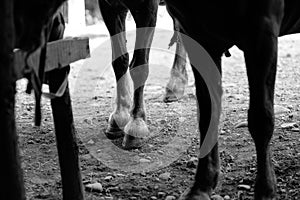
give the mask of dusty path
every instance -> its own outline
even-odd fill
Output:
[[[115,89],[114,76],[109,66],[99,73],[96,67],[82,71],[88,65],[83,60],[73,64],[70,76],[70,81],[76,126],[79,135],[80,151],[83,179],[85,184],[100,182],[103,188],[103,192],[86,192],[87,199],[165,199],[168,195],[177,198],[192,182],[195,169],[195,159],[199,142],[197,131],[195,100],[192,73],[188,65],[189,83],[184,99],[176,103],[168,104],[162,103],[162,97],[173,58],[172,54],[156,50],[151,52],[151,66],[149,79],[146,88],[146,97],[148,120],[151,132],[151,138],[142,149],[129,152],[119,149],[120,141],[110,142],[103,134],[109,114],[112,110]],[[248,95],[247,82],[242,54],[238,49],[234,48],[230,50],[232,57],[223,59],[223,84],[224,88],[223,117],[220,128],[221,180],[216,192],[223,197],[227,195],[232,199],[252,199],[255,168],[255,153],[253,143],[245,126],[248,102]],[[300,112],[300,36],[291,36],[280,39],[278,69],[275,100],[276,108],[276,130],[272,141],[273,157],[278,185],[279,199],[299,199],[300,193],[300,134],[299,130]],[[40,129],[32,126],[34,106],[33,97],[25,95],[25,81],[21,79],[18,83],[18,91],[16,108],[19,138],[28,199],[60,199],[61,186],[49,100],[43,100],[43,125]],[[109,38],[92,36],[91,46],[94,50],[100,43]],[[107,50],[97,58],[93,57],[96,62],[92,65],[103,62],[101,56],[110,54]],[[84,77],[83,87],[79,87],[78,83],[79,77]],[[242,184],[247,186],[251,189],[237,187]],[[237,129],[237,125],[243,126]],[[97,55],[96,51],[93,56]]]

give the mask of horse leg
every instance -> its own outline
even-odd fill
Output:
[[[125,128],[125,136],[123,142],[123,147],[126,149],[136,148],[140,147],[143,143],[144,139],[149,135],[149,131],[146,124],[146,115],[144,107],[144,100],[143,96],[144,90],[144,85],[147,79],[149,71],[148,60],[149,62],[149,54],[154,32],[154,28],[156,24],[157,11],[158,7],[158,2],[155,0],[153,1],[147,1],[143,2],[138,9],[131,9],[131,6],[129,4],[129,8],[136,23],[136,40],[134,54],[132,60],[130,64],[130,74],[133,81],[134,89],[133,105],[131,111],[131,116],[129,121]]]
[[[119,138],[124,136],[124,129],[125,125],[129,122],[130,116],[129,111],[131,104],[130,79],[129,73],[127,73],[129,61],[129,56],[127,52],[126,44],[125,21],[128,9],[121,5],[114,5],[110,4],[105,0],[99,0],[99,4],[102,15],[107,28],[111,37],[112,51],[112,64],[116,79],[117,86],[116,87],[117,92],[115,101],[116,105],[114,109],[109,118],[108,125],[106,132],[106,136],[111,139]]]
[[[279,30],[277,25],[269,20],[261,19],[261,25],[256,29],[260,35],[253,38],[254,33],[251,37],[251,43],[247,45],[244,51],[248,77],[250,94],[250,105],[248,113],[249,130],[254,141],[257,155],[257,174],[255,188],[255,200],[270,200],[275,198],[276,188],[276,179],[272,163],[269,143],[273,135],[274,123],[274,109],[273,105],[277,58],[277,44],[278,40],[277,38]],[[277,31],[277,32],[270,32],[270,30]]]
[[[171,44],[176,41],[176,50],[174,59],[172,67],[170,74],[170,78],[167,84],[166,89],[165,95],[163,99],[164,102],[172,102],[176,101],[181,98],[184,94],[185,88],[188,82],[188,77],[186,69],[186,52],[179,34],[179,26],[178,21],[174,18],[172,17],[174,25],[174,34],[171,40]]]
[[[197,169],[193,185],[183,193],[179,200],[209,200],[212,192],[216,187],[219,175],[219,163],[218,142],[212,143],[212,147],[209,153],[203,156],[199,155]],[[192,67],[195,79],[196,93],[198,109],[198,116],[200,135],[200,155],[203,148],[204,143],[209,126],[212,113],[211,112],[211,97],[205,82],[202,76],[192,64]],[[215,55],[211,55],[220,72],[221,70],[221,52]],[[187,47],[187,51],[194,51]],[[191,63],[194,63],[190,55]],[[220,107],[220,105],[216,105],[214,106]],[[211,134],[217,134],[216,132]]]
[[[25,193],[23,177],[19,155],[18,142],[16,131],[15,122],[14,105],[15,107],[15,85],[13,72],[14,66],[13,52],[14,46],[14,40],[13,1],[8,0],[0,1],[0,25],[1,29],[0,34],[0,42],[1,46],[0,51],[0,156],[1,162],[0,166],[1,180],[2,184],[0,188],[0,199],[4,199],[25,200]]]

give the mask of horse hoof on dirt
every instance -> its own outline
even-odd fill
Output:
[[[107,129],[105,131],[105,135],[106,135],[108,139],[115,139],[120,138],[124,136],[124,128],[128,122],[130,118],[130,115],[125,113],[112,113],[109,118],[108,125]]]
[[[183,96],[183,94],[181,95],[176,94],[171,90],[167,88],[166,89],[166,93],[163,99],[163,102],[168,103],[175,102],[179,100],[181,98],[178,98]]]
[[[166,87],[166,92],[164,97],[163,100],[166,103],[177,101],[183,97],[185,89],[186,83],[187,85],[187,80],[183,78],[179,77],[172,77]]]
[[[211,200],[208,194],[203,192],[193,192],[189,189],[188,189],[180,196],[179,200]]]
[[[149,133],[150,133],[146,124],[144,120],[140,118],[135,118],[137,119],[131,119],[127,125],[126,125],[124,130],[125,134],[122,145],[124,149],[129,149],[140,148],[144,143],[144,142],[148,136],[149,138]]]

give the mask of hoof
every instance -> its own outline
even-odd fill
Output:
[[[108,123],[108,126],[105,132],[105,136],[106,135],[108,139],[115,139],[120,138],[124,136],[124,128],[128,122],[130,118],[129,112],[128,114],[124,113],[122,114],[118,113],[114,113],[110,115]]]
[[[186,83],[187,85],[187,80],[181,77],[171,77],[170,81],[169,82],[166,87],[166,92],[164,97],[163,100],[166,103],[177,101],[183,97],[185,89]]]
[[[192,192],[192,190],[188,189],[180,196],[179,200],[211,200],[208,194],[204,192]]]
[[[179,100],[180,98],[181,96],[182,98],[183,94],[180,95],[173,93],[173,91],[168,88],[166,88],[166,93],[163,99],[163,102],[168,103],[175,102]]]
[[[144,144],[145,140],[149,137],[149,133],[150,133],[146,124],[144,120],[140,118],[136,118],[138,119],[131,119],[127,125],[126,125],[124,130],[125,134],[122,145],[124,149],[132,149],[139,148]]]
[[[123,137],[125,135],[123,130],[118,127],[114,128],[116,127],[112,127],[110,126],[104,131],[106,132],[104,132],[107,138],[111,140],[117,139]]]

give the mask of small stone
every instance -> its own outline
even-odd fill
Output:
[[[212,195],[211,198],[213,200],[223,200],[223,198],[219,195]]]
[[[91,144],[91,145],[95,143],[92,139],[88,141],[87,144]]]
[[[154,188],[156,190],[160,187],[157,185],[155,185]]]
[[[161,198],[165,196],[167,194],[164,192],[158,192],[158,198]]]
[[[159,150],[156,152],[161,155],[165,154],[164,153],[163,151]]]
[[[157,200],[157,197],[153,196],[151,196],[150,199],[153,200]]]
[[[145,177],[146,175],[146,173],[145,172],[141,172],[140,175]]]
[[[165,173],[159,175],[159,178],[163,180],[169,180],[171,178],[171,174],[169,172],[165,172]]]
[[[300,129],[298,128],[292,128],[291,131],[294,132],[300,132]]]
[[[281,124],[281,128],[285,129],[294,128],[296,124],[297,123],[291,122],[293,123],[285,123]]]
[[[152,162],[148,159],[142,158],[139,160],[141,163],[147,163]]]
[[[113,197],[111,196],[107,196],[106,195],[105,200],[113,200]]]
[[[113,179],[113,176],[107,176],[103,179],[106,181],[109,181]]]
[[[177,197],[173,196],[170,195],[166,197],[165,200],[175,200],[176,198]]]
[[[118,192],[120,190],[118,186],[114,186],[116,187],[112,187],[108,188],[110,192]]]
[[[123,174],[118,173],[117,175],[116,173],[116,176],[125,177],[125,175]]]
[[[103,191],[103,187],[102,187],[101,183],[95,182],[97,183],[87,184],[85,187],[87,191],[98,192],[102,192]]]
[[[230,200],[230,196],[229,195],[225,195],[224,198],[224,200]]]
[[[249,185],[241,184],[239,185],[238,186],[238,190],[250,190],[251,188]]]

